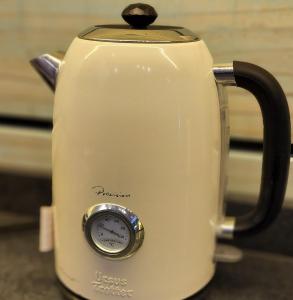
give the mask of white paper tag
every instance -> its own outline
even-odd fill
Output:
[[[42,206],[40,209],[40,221],[39,242],[39,251],[42,252],[48,252],[53,250],[54,248],[54,239],[53,212],[53,207],[51,206]]]

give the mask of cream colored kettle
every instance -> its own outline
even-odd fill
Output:
[[[203,289],[211,279],[215,271],[215,250],[217,238],[238,237],[260,231],[265,228],[275,219],[281,208],[286,188],[290,153],[290,123],[288,107],[284,93],[274,77],[258,66],[243,62],[215,66],[205,43],[193,33],[181,27],[151,26],[157,16],[153,7],[143,4],[135,4],[127,7],[122,14],[128,25],[104,25],[91,27],[76,36],[63,59],[46,54],[32,60],[32,64],[55,92],[53,140],[53,200],[55,235],[56,273],[63,286],[74,299],[88,299],[111,300],[120,299],[151,300],[177,300],[187,298]],[[257,207],[250,213],[241,217],[226,217],[223,211],[229,132],[227,117],[227,105],[224,95],[226,85],[234,85],[248,90],[256,97],[261,108],[264,124],[264,149],[261,186]]]

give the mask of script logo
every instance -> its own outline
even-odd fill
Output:
[[[128,198],[132,195],[129,194],[119,193],[105,191],[105,190],[103,186],[93,186],[92,188],[95,192],[97,196],[104,196],[120,198]]]

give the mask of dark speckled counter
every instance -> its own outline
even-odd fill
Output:
[[[235,264],[219,264],[216,275],[211,283],[202,295],[190,299],[222,300],[240,300],[244,299],[255,300],[278,300],[293,299],[293,286],[292,282],[293,274],[293,258],[290,257],[253,251],[246,251],[242,262]],[[38,241],[38,234],[36,230],[27,230],[15,231],[0,233],[0,300],[59,300],[63,299],[59,291],[54,272],[53,258],[53,254],[40,254],[37,249]]]

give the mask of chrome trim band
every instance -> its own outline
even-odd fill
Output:
[[[235,226],[236,218],[234,217],[225,217],[221,223],[220,224],[218,229],[217,236],[219,238],[230,239],[234,238],[233,237]]]
[[[232,86],[236,85],[233,67],[233,62],[228,64],[221,64],[213,66],[213,72],[214,74],[218,92],[220,110],[221,130],[221,170],[219,196],[219,217],[220,223],[217,234],[219,238],[232,239],[234,231],[236,219],[232,217],[226,217],[224,210],[224,200],[227,183],[228,179],[226,175],[227,171],[227,166],[229,147],[230,133],[229,120],[228,107],[228,103],[225,86]]]
[[[214,65],[213,67],[213,71],[215,78],[216,82],[225,86],[236,86],[236,84],[233,67],[233,63],[227,63],[229,64],[224,64]]]
[[[133,212],[126,208],[122,206],[110,203],[103,203],[96,205],[92,206],[85,214],[83,218],[82,225],[85,236],[90,246],[97,252],[106,258],[113,259],[122,259],[127,258],[134,254],[139,248],[142,244],[144,239],[144,229],[142,224],[137,216]],[[110,253],[105,251],[97,246],[92,237],[91,233],[92,225],[96,218],[97,218],[104,214],[115,215],[120,218],[124,220],[128,227],[130,232],[130,241],[127,247],[123,250],[117,253]]]
[[[183,43],[192,42],[200,40],[194,33],[182,27],[162,26],[151,26],[146,29],[134,29],[128,26],[122,25],[102,25],[100,26],[94,26],[87,29],[79,34],[78,37],[81,39],[96,41],[108,42],[123,43],[153,43],[157,44],[164,43]]]

